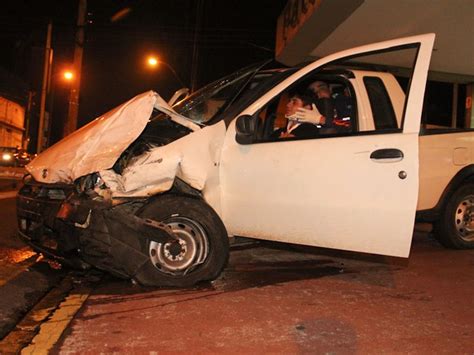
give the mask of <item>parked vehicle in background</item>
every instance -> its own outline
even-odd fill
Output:
[[[27,165],[31,161],[31,157],[29,153],[22,149],[17,147],[0,147],[0,166],[17,167],[23,167]]]
[[[457,248],[474,248],[474,131],[424,128],[420,139],[420,124],[425,86],[434,39],[433,33],[374,44],[340,52],[301,67],[277,70],[260,70],[259,66],[246,68],[207,86],[171,107],[156,93],[148,92],[138,96],[87,125],[38,156],[27,168],[31,176],[18,196],[19,235],[37,250],[67,263],[75,260],[148,285],[186,286],[217,277],[226,264],[229,252],[228,235],[401,257],[409,256],[416,211],[419,217],[435,222],[438,238],[445,245]],[[334,117],[326,117],[315,136],[277,138],[273,133],[286,126],[285,108],[293,94],[307,88],[314,82],[323,82],[330,87],[335,106]],[[408,67],[409,87],[404,92],[393,75],[372,65],[382,59],[397,67]]]

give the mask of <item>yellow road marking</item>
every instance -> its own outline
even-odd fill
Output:
[[[87,299],[92,289],[90,288],[83,288],[81,292],[70,294],[59,306],[48,321],[42,324],[39,332],[33,339],[30,345],[21,351],[21,355],[44,354],[48,354],[53,347],[59,340],[62,334]]]

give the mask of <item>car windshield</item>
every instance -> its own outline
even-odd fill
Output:
[[[219,113],[223,111],[232,103],[256,72],[262,65],[261,63],[243,69],[229,75],[208,85],[197,91],[177,104],[173,107],[178,113],[186,117],[199,124],[204,124],[214,119]]]

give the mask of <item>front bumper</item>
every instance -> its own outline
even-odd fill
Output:
[[[146,203],[146,199],[131,199],[114,206],[108,201],[98,198],[93,198],[75,193],[74,187],[69,185],[50,185],[33,182],[27,182],[20,191],[17,198],[17,209],[19,236],[36,251],[56,260],[74,267],[84,268],[91,265],[121,277],[132,277],[149,259],[147,243],[151,240],[160,243],[166,243],[176,239],[169,226],[159,222],[140,218],[136,214],[137,210]]]
[[[56,216],[62,204],[73,191],[74,187],[71,185],[57,184],[40,184],[32,180],[26,182],[17,195],[17,210],[18,232],[20,239],[30,246],[36,251],[61,262],[76,267],[84,268],[85,264],[80,259],[77,255],[78,240],[77,233],[69,226],[56,218]]]

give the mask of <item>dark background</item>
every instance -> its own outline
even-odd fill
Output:
[[[196,44],[198,51],[196,62],[198,68],[196,80],[198,88],[235,70],[256,62],[274,57],[276,21],[287,1],[283,0],[234,1],[200,0],[88,0],[88,23],[85,29],[85,38],[79,116],[80,126],[137,94],[152,89],[167,99],[182,86],[171,70],[163,66],[152,72],[146,67],[145,60],[147,54],[153,53],[172,66],[185,84],[190,88],[195,38],[195,25],[198,20],[199,28]],[[40,88],[42,76],[43,54],[48,20],[52,20],[53,26],[52,46],[54,51],[53,70],[54,101],[51,142],[57,141],[61,136],[64,120],[66,116],[69,91],[68,85],[60,80],[60,72],[72,64],[73,59],[78,0],[19,0],[15,1],[2,1],[0,16],[0,39],[1,47],[0,66],[24,81],[26,89],[36,91],[36,110],[39,106]],[[129,13],[117,20],[112,20],[113,16],[125,8]],[[30,133],[34,132],[37,124],[33,116]]]

